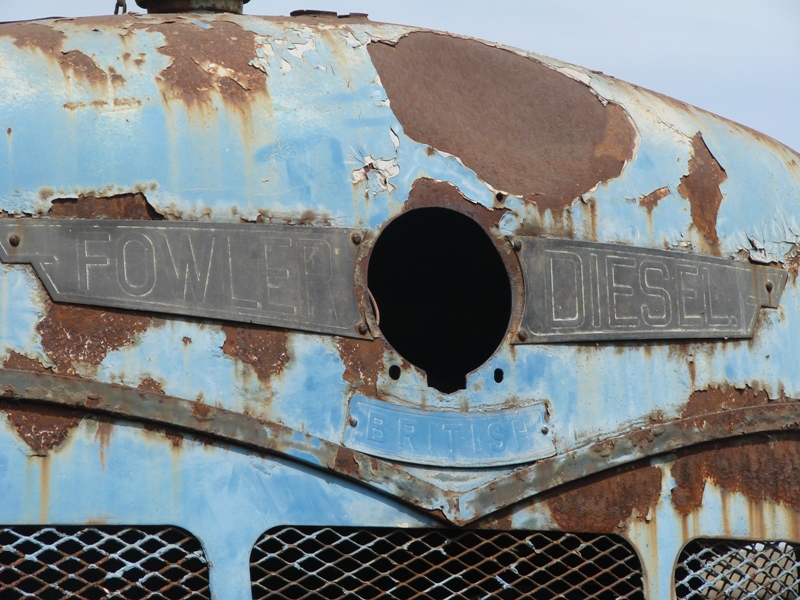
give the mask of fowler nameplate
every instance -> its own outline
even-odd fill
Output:
[[[355,328],[361,319],[355,296],[354,279],[357,248],[351,240],[352,230],[330,228],[266,225],[128,221],[7,219],[0,221],[0,259],[7,263],[30,263],[54,300],[100,306],[124,308],[262,324],[346,336],[357,336]]]
[[[552,437],[544,429],[546,407],[541,403],[520,408],[491,412],[433,412],[398,406],[356,395],[351,401],[349,422],[346,428],[343,442],[345,446],[374,456],[415,464],[448,467],[483,467],[519,464],[552,456],[557,452]]]
[[[578,241],[524,237],[520,254],[525,285],[525,306],[522,324],[528,334],[526,343],[603,340],[637,340],[695,338],[747,338],[753,335],[759,309],[763,307],[777,308],[787,280],[787,272],[777,268],[758,266],[736,261],[682,253]]]

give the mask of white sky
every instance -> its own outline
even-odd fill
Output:
[[[373,20],[416,25],[449,31],[508,44],[585,66],[669,95],[748,125],[800,151],[800,0],[393,0],[252,0],[245,8],[245,13],[285,15],[298,7],[351,12],[367,12]],[[78,16],[113,13],[115,0],[0,0],[0,21],[60,16]],[[130,10],[138,10],[133,0],[128,0]]]

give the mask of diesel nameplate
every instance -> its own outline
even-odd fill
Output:
[[[351,401],[349,421],[345,431],[343,443],[347,447],[375,456],[414,464],[461,468],[499,466],[524,463],[552,456],[557,452],[551,435],[544,429],[546,408],[541,402],[521,408],[490,412],[435,412],[394,405],[356,395]]]
[[[0,259],[6,263],[31,263],[53,300],[262,324],[346,336],[356,336],[355,328],[361,319],[355,296],[354,277],[357,248],[351,240],[352,230],[330,228],[265,225],[91,220],[57,220],[9,219],[0,221]]]
[[[635,340],[697,338],[747,338],[753,335],[760,307],[777,308],[787,280],[787,272],[781,269],[672,251],[664,251],[579,241],[523,237],[519,254],[525,283],[525,307],[522,325],[528,334],[525,343],[604,340]]]

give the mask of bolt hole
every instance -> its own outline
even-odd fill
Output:
[[[400,379],[401,373],[401,368],[397,365],[392,365],[389,369],[389,375],[391,379],[396,381]]]
[[[497,201],[501,203],[505,201],[506,195],[501,192],[497,192],[495,196]]]
[[[771,293],[773,290],[774,286],[772,281],[767,281],[765,286],[768,293]]]
[[[504,371],[499,368],[494,370],[494,381],[499,384],[503,382],[504,376]]]

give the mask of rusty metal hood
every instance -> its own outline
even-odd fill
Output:
[[[266,17],[203,13],[46,20],[0,25],[0,287],[4,293],[0,385],[6,399],[24,399],[137,419],[292,458],[355,479],[451,522],[464,523],[592,473],[708,440],[797,427],[800,371],[796,370],[800,307],[797,277],[800,236],[800,155],[741,125],[619,80],[543,56],[451,34],[371,22],[362,15]],[[424,209],[456,212],[478,228],[499,265],[501,281],[475,287],[506,288],[498,333],[451,387],[431,382],[430,373],[385,335],[369,262],[391,224]],[[470,345],[490,315],[470,310],[480,297],[458,293],[448,302],[460,321],[447,331],[421,326],[421,346],[451,336],[450,348]],[[434,264],[456,239],[423,248]]]

